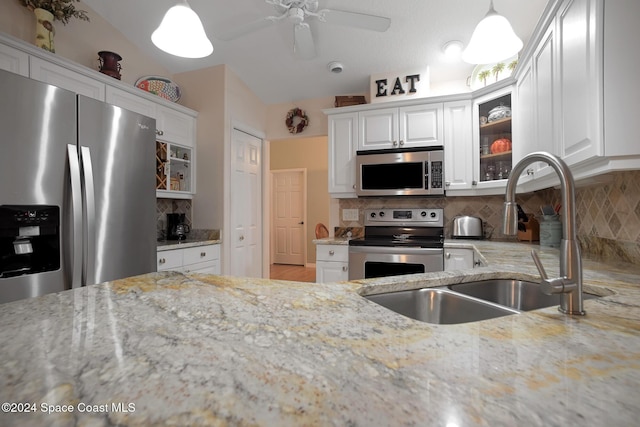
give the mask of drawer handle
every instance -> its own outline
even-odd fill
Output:
[[[200,255],[201,257],[205,257],[206,256],[206,252],[201,252]]]
[[[167,261],[163,258],[160,258],[159,260],[159,264],[163,264]]]
[[[330,256],[333,256],[335,254],[334,250],[330,250],[329,253]]]

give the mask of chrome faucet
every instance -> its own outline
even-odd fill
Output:
[[[572,173],[564,161],[555,155],[545,152],[535,152],[527,155],[523,158],[513,167],[507,182],[504,207],[503,234],[508,235],[517,235],[517,205],[515,201],[516,184],[521,174],[529,164],[539,161],[549,164],[555,171],[560,179],[562,198],[562,212],[564,219],[563,237],[560,248],[560,278],[549,278],[536,251],[532,250],[532,257],[541,276],[541,291],[547,295],[561,294],[561,301],[559,309],[562,313],[574,315],[584,315],[582,288],[582,264],[579,244],[576,231],[575,185]]]

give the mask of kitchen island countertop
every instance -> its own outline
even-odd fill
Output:
[[[489,266],[475,269],[326,284],[177,273],[153,273],[3,305],[0,314],[0,398],[22,413],[0,412],[0,426],[126,425],[263,425],[267,426],[332,425],[372,426],[407,425],[603,425],[618,426],[635,425],[640,412],[640,267],[584,260],[585,290],[604,296],[585,301],[586,317],[573,317],[560,314],[555,307],[473,323],[453,325],[435,325],[411,320],[366,300],[359,295],[493,278],[537,279],[528,244],[458,241],[450,245],[476,249]],[[540,255],[550,275],[557,274],[558,251],[545,248]]]

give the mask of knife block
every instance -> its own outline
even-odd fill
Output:
[[[527,222],[522,222],[526,227],[526,231],[518,231],[517,236],[518,241],[529,241],[527,242],[539,241],[540,237],[540,227],[539,223],[535,218],[533,214],[527,214],[528,220]]]

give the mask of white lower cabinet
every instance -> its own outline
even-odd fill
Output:
[[[470,269],[480,265],[480,261],[476,258],[474,249],[462,248],[448,248],[444,247],[444,265],[445,271],[454,270]]]
[[[213,244],[186,248],[158,251],[157,256],[157,271],[169,271],[167,270],[179,271],[187,273],[192,272],[212,274],[220,274],[220,244]]]
[[[325,283],[341,281],[348,281],[348,245],[330,245],[317,245],[316,252],[316,283]]]

